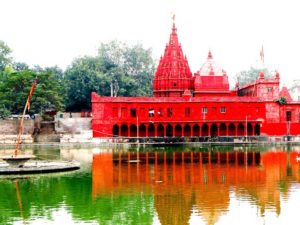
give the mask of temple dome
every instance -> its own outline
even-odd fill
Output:
[[[195,74],[194,92],[195,96],[198,96],[207,95],[207,93],[214,94],[218,94],[223,93],[223,95],[230,95],[228,77],[225,71],[216,66],[216,64],[212,56],[211,51],[209,51],[208,56],[206,62],[202,65],[201,69]]]
[[[208,56],[206,61],[202,66],[198,72],[196,74],[200,75],[201,76],[221,76],[225,75],[225,71],[218,67],[215,62],[212,56],[211,50],[210,52],[209,50]]]

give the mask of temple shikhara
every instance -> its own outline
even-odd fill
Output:
[[[219,137],[225,139],[238,137],[283,136],[287,137],[300,135],[300,102],[292,99],[286,87],[280,88],[280,75],[277,71],[272,79],[267,79],[262,71],[259,75],[257,80],[243,86],[236,85],[234,89],[230,89],[227,73],[216,65],[211,51],[209,51],[206,60],[197,72],[191,73],[187,58],[184,54],[178,38],[177,29],[174,22],[169,41],[159,62],[153,81],[153,97],[103,97],[92,92],[92,122],[93,136],[101,138],[150,138],[154,139],[169,138],[189,138],[197,140],[210,137]]]

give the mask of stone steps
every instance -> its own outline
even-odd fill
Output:
[[[18,135],[0,135],[0,144],[16,144]],[[27,143],[25,144],[33,143],[34,141],[33,137],[30,135],[22,135],[21,138],[21,143]]]

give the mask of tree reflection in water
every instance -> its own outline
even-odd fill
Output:
[[[230,202],[230,191],[234,190],[235,196],[243,201],[249,201],[251,205],[255,205],[260,211],[263,217],[266,209],[273,211],[280,215],[280,197],[288,198],[291,181],[299,181],[299,165],[296,161],[297,152],[288,152],[284,151],[274,152],[233,152],[220,151],[216,152],[135,152],[105,153],[94,155],[92,168],[93,176],[93,198],[107,194],[116,195],[128,195],[132,193],[142,193],[146,192],[154,195],[154,207],[161,224],[188,224],[193,210],[204,219],[206,224],[215,224],[221,216],[227,213]]]
[[[53,175],[35,176],[19,179],[17,187],[15,181],[4,178],[0,178],[0,224],[22,223],[23,219],[29,224],[63,224],[67,220],[71,224],[145,224],[182,225],[191,223],[200,224],[242,224],[236,218],[242,216],[243,224],[263,224],[262,220],[266,219],[266,224],[286,224],[286,218],[294,220],[296,225],[298,216],[297,207],[293,209],[300,202],[300,164],[295,160],[299,154],[299,149],[259,149],[253,148],[243,149],[216,149],[210,148],[204,149],[184,147],[184,149],[164,148],[154,150],[98,149],[97,154],[93,154],[91,149],[80,149],[54,150],[57,157],[76,157],[81,160],[84,169],[70,173]],[[18,188],[20,197],[19,202],[16,192]],[[273,220],[268,223],[270,216]],[[42,154],[43,150],[37,152]]]

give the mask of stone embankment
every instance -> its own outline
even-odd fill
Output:
[[[23,131],[21,138],[21,143],[31,144],[32,143],[91,143],[93,138],[91,127],[91,117],[81,117],[81,114],[77,113],[72,113],[72,115],[66,114],[63,116],[59,116],[55,117],[53,121],[43,121],[41,118],[29,119],[24,120]],[[4,120],[0,120],[0,144],[16,144],[20,123],[21,119],[8,119]]]
[[[59,134],[61,143],[88,143],[92,142],[93,136],[91,128],[91,120],[93,120],[89,117],[74,117],[74,116],[71,118],[58,118],[55,124],[55,130],[57,134]]]
[[[10,119],[6,120],[0,120],[0,144],[12,144],[16,143],[17,138],[19,130],[19,128],[21,120],[19,119]],[[36,120],[29,119],[25,120],[24,119],[23,130],[23,134],[21,138],[22,143],[33,143],[34,140],[32,134],[34,133],[35,121]]]

